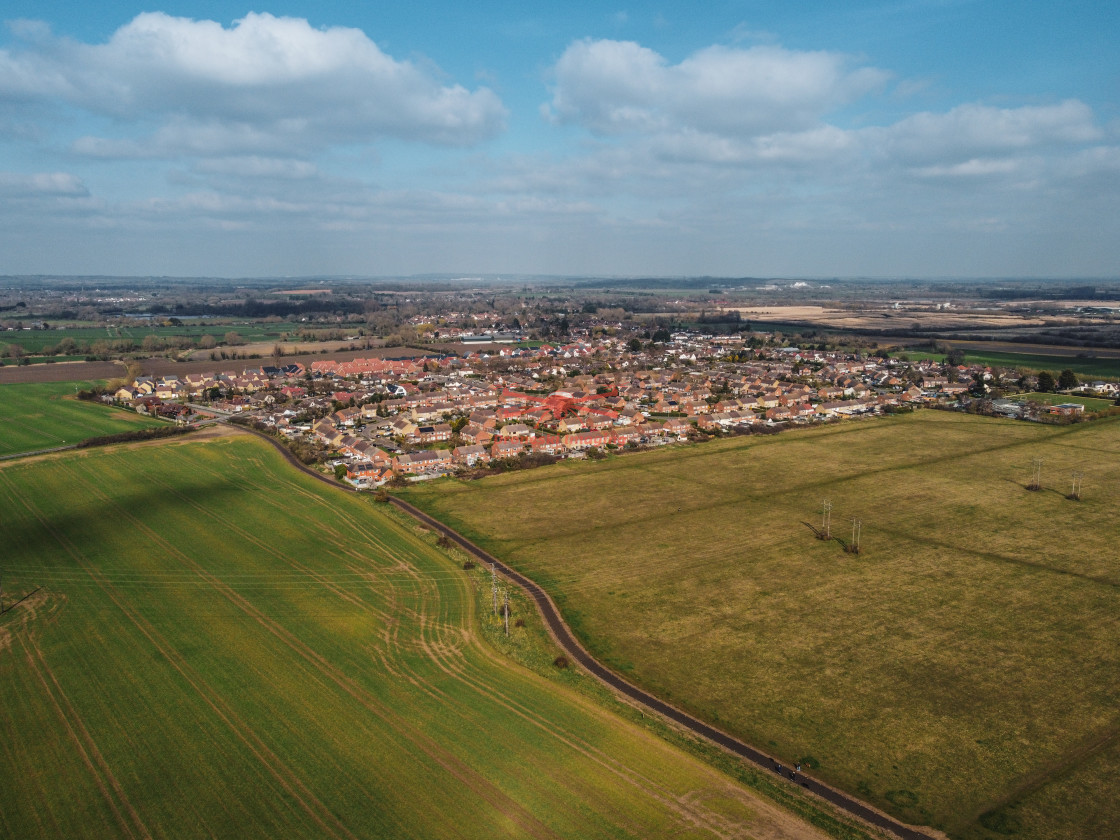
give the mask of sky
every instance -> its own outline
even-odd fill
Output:
[[[1085,2],[926,0],[629,3],[569,2],[291,2],[246,6],[221,2],[5,0],[0,35],[0,274],[273,276],[532,275],[794,277],[1118,277],[1120,269],[1120,10],[1115,1]]]

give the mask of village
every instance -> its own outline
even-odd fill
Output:
[[[138,378],[105,397],[145,413],[188,424],[213,416],[241,416],[318,452],[320,461],[358,488],[373,488],[394,479],[423,480],[488,465],[600,456],[607,452],[706,439],[714,435],[772,432],[785,427],[903,411],[930,405],[1036,420],[1081,415],[1085,406],[1076,402],[1042,405],[1024,400],[992,399],[1006,388],[1033,386],[1014,371],[983,366],[788,347],[761,347],[743,335],[717,336],[678,331],[661,344],[603,335],[574,336],[568,343],[533,346],[491,344],[456,355],[424,355],[263,365],[241,371]],[[1116,397],[1116,382],[1096,382],[1087,387],[1100,396]]]

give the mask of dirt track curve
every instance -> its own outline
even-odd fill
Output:
[[[570,631],[552,600],[539,585],[503,563],[450,528],[407,502],[390,495],[391,503],[429,527],[448,537],[471,555],[487,565],[493,564],[497,571],[521,587],[535,602],[552,636],[564,651],[600,681],[639,705],[664,717],[730,752],[767,770],[776,771],[780,765],[774,758],[711,726],[628,682],[593,658],[582,646]],[[867,804],[804,774],[797,774],[796,781],[790,781],[817,795],[841,810],[875,827],[888,831],[906,840],[938,840],[934,836],[902,823],[872,808]],[[255,430],[237,426],[268,441],[279,450],[290,463],[312,477],[339,489],[355,492],[354,488],[343,485],[303,464],[278,440]]]

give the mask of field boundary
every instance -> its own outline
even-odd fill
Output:
[[[551,598],[538,584],[508,566],[449,527],[400,498],[390,496],[389,501],[407,514],[451,539],[470,554],[493,567],[519,586],[535,602],[551,635],[557,643],[599,681],[641,706],[763,769],[774,771],[781,767],[776,759],[732,736],[711,726],[625,680],[589,654],[571,632]],[[902,823],[839,790],[801,772],[795,783],[845,812],[877,828],[884,829],[906,840],[936,840],[935,836]]]
[[[7,454],[5,455],[0,455],[0,461],[12,460],[29,457],[60,452],[79,448],[77,443],[50,448],[47,448]]]
[[[680,726],[725,750],[766,770],[779,772],[780,764],[771,756],[673,706],[625,680],[589,654],[572,633],[549,595],[538,584],[505,564],[448,526],[402,499],[389,495],[389,502],[418,521],[446,536],[478,560],[491,565],[504,576],[519,586],[535,603],[550,634],[559,645],[600,682],[637,704]],[[904,840],[940,840],[940,835],[924,832],[901,822],[875,809],[868,804],[801,772],[797,777],[797,784],[844,812],[876,828],[888,831]],[[355,488],[346,486],[300,462],[280,441],[254,429],[238,426],[242,430],[267,441],[283,455],[288,462],[304,473],[326,484],[345,491],[358,492]]]

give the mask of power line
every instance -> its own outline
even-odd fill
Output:
[[[856,517],[851,520],[853,525],[852,540],[850,551],[857,554],[860,552],[860,540],[862,525],[862,521]]]
[[[1028,488],[1029,490],[1038,491],[1041,487],[1041,469],[1044,463],[1042,458],[1037,457],[1032,460],[1032,481]]]

